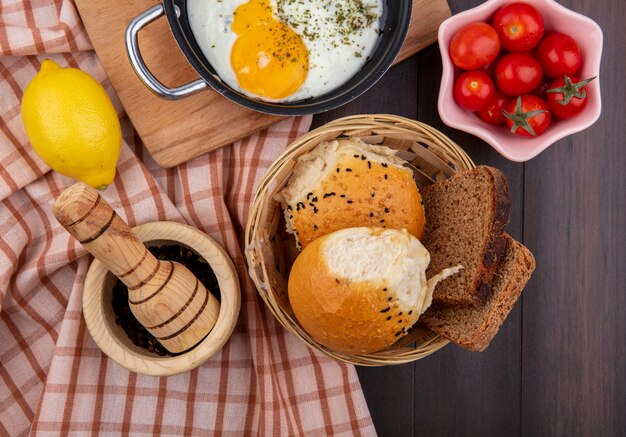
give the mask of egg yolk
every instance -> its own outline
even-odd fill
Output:
[[[247,91],[265,98],[274,99],[282,99],[296,92],[305,81],[309,68],[308,53],[305,45],[300,36],[288,26],[275,18],[268,0],[251,0],[236,9],[232,29],[238,36],[231,51],[231,64],[241,87]]]

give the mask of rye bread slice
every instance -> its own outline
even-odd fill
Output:
[[[505,234],[507,248],[504,256],[496,272],[493,283],[493,294],[485,304],[479,307],[461,306],[432,305],[425,313],[421,315],[418,322],[424,325],[458,345],[471,351],[481,351],[485,350],[510,312],[535,268],[535,261],[531,252],[523,245]]]
[[[432,256],[426,276],[431,277],[446,268],[461,264],[465,268],[438,285],[433,296],[433,303],[468,305],[479,305],[485,302],[491,294],[491,284],[496,268],[506,248],[503,232],[504,227],[508,224],[510,216],[510,205],[506,178],[502,172],[494,168],[486,166],[480,166],[472,170],[461,172],[446,180],[435,183],[420,190],[426,213],[426,225],[422,242]]]

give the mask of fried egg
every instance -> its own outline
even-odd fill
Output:
[[[232,88],[249,96],[272,102],[290,102],[319,96],[333,90],[352,78],[369,58],[376,44],[380,31],[380,19],[383,9],[382,0],[188,0],[187,5],[190,26],[200,48],[221,79]]]

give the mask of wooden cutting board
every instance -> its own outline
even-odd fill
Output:
[[[76,0],[76,4],[96,52],[131,121],[146,147],[157,163],[163,167],[172,167],[206,152],[231,143],[269,126],[281,118],[245,109],[229,101],[214,91],[207,90],[178,101],[167,101],[152,94],[136,76],[129,62],[125,46],[125,30],[132,18],[159,2],[154,0]],[[170,31],[165,16],[142,30],[139,35],[140,50],[148,67],[161,82],[172,87],[196,80],[198,76],[180,51]],[[412,21],[408,36],[396,62],[403,60],[436,41],[439,24],[451,14],[446,0],[414,0]]]

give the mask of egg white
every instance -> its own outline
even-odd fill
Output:
[[[369,8],[370,12],[378,17],[369,25],[345,38],[337,32],[338,5],[342,0],[331,2],[327,0],[311,0],[303,2],[283,2],[283,14],[288,18],[290,27],[299,34],[307,48],[309,55],[309,70],[305,81],[295,93],[282,99],[272,100],[251,93],[241,88],[230,62],[232,48],[238,36],[231,28],[234,17],[234,11],[249,0],[188,0],[187,7],[190,26],[197,42],[207,59],[224,82],[234,89],[246,95],[262,100],[276,102],[292,102],[322,95],[336,89],[354,76],[368,60],[376,44],[379,35],[380,25],[379,21],[383,10],[383,0],[362,0],[363,5]],[[276,16],[277,6],[276,0],[270,1]],[[311,36],[310,29],[314,29],[315,36]]]

